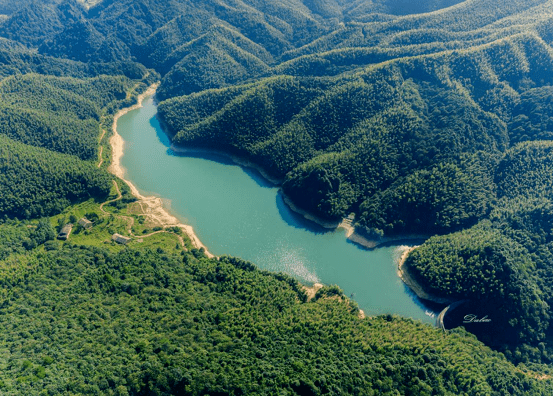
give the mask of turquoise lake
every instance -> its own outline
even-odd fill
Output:
[[[434,323],[435,319],[425,313],[437,311],[424,305],[397,275],[396,259],[400,254],[400,246],[391,246],[370,250],[362,248],[348,241],[343,229],[331,230],[321,227],[289,209],[277,187],[267,181],[255,170],[239,166],[225,156],[197,151],[185,155],[172,152],[169,139],[162,129],[156,117],[157,108],[152,98],[144,100],[143,107],[128,113],[119,119],[117,129],[125,142],[124,155],[120,162],[126,171],[125,175],[144,195],[155,195],[163,198],[167,208],[184,223],[191,225],[200,239],[214,255],[233,255],[252,262],[262,269],[290,274],[306,285],[318,282],[328,285],[335,284],[341,287],[347,296],[352,296],[367,315],[390,313]]]

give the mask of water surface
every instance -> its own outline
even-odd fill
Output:
[[[396,314],[429,322],[435,321],[424,312],[430,311],[403,283],[397,275],[395,261],[401,250],[396,246],[367,250],[347,241],[343,229],[333,230],[325,229],[299,215],[288,208],[278,188],[264,179],[257,171],[237,165],[225,156],[198,151],[176,153],[170,149],[170,142],[156,118],[156,106],[150,97],[144,101],[144,106],[121,117],[116,128],[125,141],[125,152],[121,162],[126,171],[126,177],[144,194],[154,194],[165,199],[171,212],[184,223],[193,226],[199,238],[214,255],[233,255],[252,262],[262,269],[290,274],[305,284],[321,283],[339,285],[348,297],[352,295],[367,315],[384,314]]]

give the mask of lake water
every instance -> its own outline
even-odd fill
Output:
[[[343,229],[333,230],[325,229],[299,215],[288,208],[279,189],[267,181],[255,170],[236,165],[225,156],[197,151],[185,155],[172,152],[169,140],[156,118],[157,109],[151,97],[145,100],[142,108],[129,112],[118,120],[117,130],[125,141],[125,153],[121,161],[127,176],[143,194],[159,196],[165,199],[170,211],[183,222],[194,227],[197,235],[214,255],[232,255],[255,263],[259,268],[277,272],[282,271],[309,285],[318,282],[328,285],[336,284],[342,288],[346,295],[354,298],[367,315],[392,313],[421,320],[433,324],[435,319],[424,313],[429,310],[397,276],[395,259],[400,255],[400,248],[395,246],[366,250],[348,241]]]

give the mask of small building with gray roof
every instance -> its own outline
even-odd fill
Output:
[[[112,240],[120,244],[122,244],[126,245],[131,239],[130,237],[126,237],[117,233],[116,233],[112,235]]]
[[[70,234],[72,230],[73,224],[67,224],[63,226],[59,233],[57,237],[57,239],[62,240],[68,240]]]
[[[87,219],[83,217],[78,222],[79,225],[86,229],[88,229],[92,228],[93,224],[92,222]]]

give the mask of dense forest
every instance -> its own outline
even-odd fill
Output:
[[[53,77],[30,73],[23,75],[15,75],[4,79],[0,88],[0,133],[12,139],[34,146],[43,147],[61,153],[71,154],[83,160],[95,160],[98,155],[97,139],[100,134],[100,121],[103,109],[109,108],[112,103],[126,99],[127,93],[135,82],[123,77],[107,76],[85,79],[77,79],[69,77]]]
[[[482,204],[462,211],[464,219],[444,214],[445,206],[455,206],[457,195],[444,202],[423,203],[410,197],[405,198],[422,207],[416,211],[406,207],[405,212],[430,220],[431,224],[421,225],[398,215],[396,207],[404,207],[399,198],[427,173],[441,173],[440,169],[456,167],[458,171],[443,176],[453,184],[465,174],[477,184],[473,174],[479,166],[463,158],[481,151],[497,157],[512,145],[525,139],[534,140],[548,139],[552,125],[551,86],[541,86],[551,79],[551,58],[549,50],[537,36],[517,35],[512,38],[501,40],[457,54],[451,53],[404,58],[332,78],[297,76],[272,77],[244,87],[239,96],[236,88],[208,91],[165,101],[160,104],[160,114],[175,133],[174,142],[220,148],[245,156],[264,166],[274,176],[284,179],[283,189],[298,205],[323,217],[338,218],[356,210],[360,215],[358,222],[361,227],[378,228],[389,234],[410,232],[416,229],[425,232],[441,232],[461,226],[482,216]],[[510,76],[510,71],[490,64],[496,53],[507,49],[507,62],[513,65],[515,77]],[[383,213],[372,211],[370,204],[384,199],[391,205],[377,205]],[[199,104],[213,110],[190,114],[190,109]],[[539,123],[530,120],[538,112],[544,115]],[[431,213],[442,215],[445,220],[434,222]],[[483,59],[480,65],[474,59]],[[402,226],[393,224],[402,221]]]
[[[16,271],[10,265],[2,269],[0,286],[2,344],[0,388],[18,394],[180,394],[289,395],[338,394],[342,395],[403,394],[472,394],[548,394],[546,383],[526,375],[524,367],[515,367],[462,330],[444,336],[442,331],[411,320],[390,316],[362,319],[344,301],[339,289],[330,289],[309,302],[297,282],[285,275],[258,271],[252,264],[234,258],[206,259],[201,253],[125,250],[118,254],[111,254],[100,248],[67,245],[29,255]]]
[[[21,0],[0,2],[0,395],[259,394],[550,395],[552,390],[552,3],[544,0],[284,0]],[[345,297],[338,286],[323,287],[311,301],[298,283],[287,275],[265,272],[237,258],[209,259],[173,228],[150,245],[122,247],[110,241],[111,233],[132,231],[127,221],[145,222],[126,208],[133,200],[124,184],[108,173],[110,125],[117,110],[135,103],[137,95],[158,80],[159,115],[174,144],[222,150],[253,162],[282,183],[282,190],[295,205],[323,219],[338,220],[354,212],[356,233],[371,238],[397,238],[410,234],[432,236],[409,254],[406,263],[411,275],[430,293],[474,307],[495,319],[486,330],[455,328],[447,332],[392,315],[361,318],[355,302]],[[54,240],[61,226],[86,214],[95,221],[95,230],[75,229],[77,244]]]
[[[455,299],[487,300],[498,316],[495,342],[480,334],[481,339],[518,361],[551,359],[552,303],[552,166],[552,36],[544,27],[551,26],[551,5],[528,2],[511,3],[494,17],[485,1],[471,9],[480,16],[463,27],[457,17],[467,3],[434,14],[412,16],[383,23],[353,24],[281,55],[257,81],[245,80],[246,84],[225,88],[226,82],[205,86],[206,90],[182,80],[176,85],[170,80],[175,69],[164,76],[159,97],[187,94],[162,101],[158,111],[174,135],[173,143],[217,148],[248,158],[282,181],[283,192],[298,206],[325,219],[339,219],[355,212],[356,232],[370,238],[402,236],[408,234],[439,235],[414,252],[408,264],[419,281],[437,295]],[[483,276],[483,261],[494,267],[508,267],[514,276],[493,269]],[[445,26],[437,27],[438,15],[445,20]],[[474,262],[475,252],[481,252],[481,259]]]
[[[494,329],[481,336],[491,344],[506,350],[506,354],[518,361],[546,359],[549,354],[545,343],[552,334],[552,217],[552,141],[536,141],[521,143],[507,151],[495,170],[498,201],[488,218],[468,229],[448,235],[432,237],[410,255],[407,263],[413,270],[414,275],[426,285],[429,291],[458,300],[467,299],[477,302],[481,308],[486,307],[489,313],[495,317]]]
[[[72,202],[84,201],[92,197],[100,199],[107,197],[111,187],[110,179],[105,171],[100,171],[92,164],[84,162],[72,156],[57,154],[50,151],[15,142],[0,135],[0,216],[5,217],[34,218],[57,214]]]

